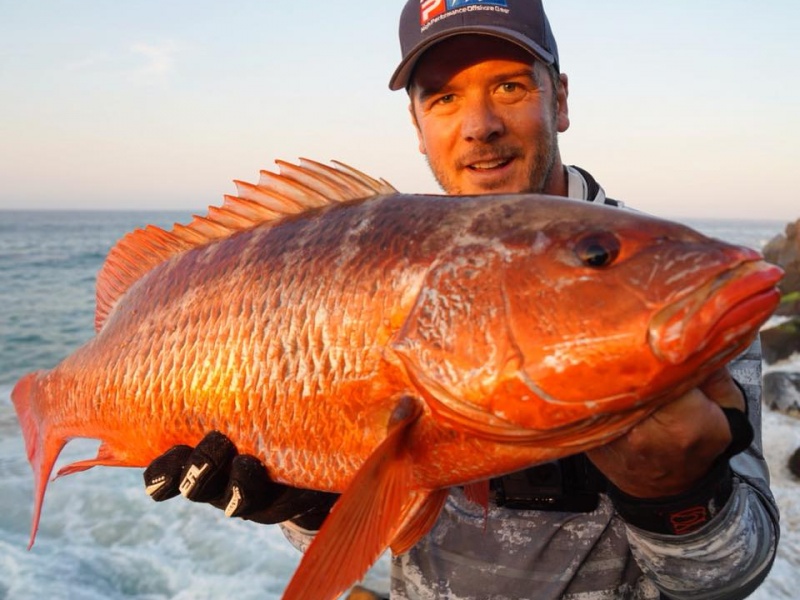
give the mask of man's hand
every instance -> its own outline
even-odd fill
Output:
[[[711,469],[715,462],[729,447],[733,439],[731,426],[722,408],[745,412],[745,399],[726,369],[720,369],[711,375],[703,384],[662,408],[622,437],[607,445],[587,452],[591,461],[620,490],[633,497],[648,498],[671,496],[685,492],[702,479]]]
[[[180,494],[193,501],[209,503],[224,510],[226,515],[264,523],[276,523],[290,520],[307,529],[318,529],[338,496],[337,494],[294,488],[272,481],[262,463],[255,456],[239,454],[230,440],[220,432],[211,432],[200,441],[196,448],[184,445],[175,446],[154,460],[144,472],[146,491],[155,501],[163,501]]]

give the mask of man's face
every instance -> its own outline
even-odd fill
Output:
[[[557,145],[557,133],[565,131],[569,125],[567,109],[567,78],[561,74],[561,84],[555,91],[545,66],[536,64],[532,56],[516,45],[492,37],[477,35],[461,35],[440,42],[425,53],[416,66],[410,91],[412,117],[418,134],[421,152],[426,155],[434,175],[444,190],[450,194],[469,194],[539,192],[563,195],[564,176]]]

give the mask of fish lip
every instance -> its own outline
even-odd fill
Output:
[[[659,359],[672,364],[678,364],[714,345],[714,341],[722,341],[722,347],[730,350],[732,343],[750,331],[755,331],[774,311],[781,296],[776,285],[783,275],[783,270],[758,258],[742,262],[719,273],[687,295],[656,313],[651,320],[648,330],[648,341],[653,352]]]

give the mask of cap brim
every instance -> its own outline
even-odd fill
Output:
[[[486,35],[498,38],[514,43],[529,52],[536,58],[548,65],[553,64],[555,60],[553,54],[544,49],[529,38],[517,32],[502,27],[482,26],[465,26],[445,30],[426,39],[411,51],[400,63],[390,79],[389,88],[394,91],[406,88],[417,62],[424,52],[443,40],[457,35],[470,34]]]

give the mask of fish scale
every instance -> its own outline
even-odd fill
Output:
[[[97,281],[96,336],[50,371],[23,376],[12,393],[36,481],[31,544],[37,529],[49,474],[63,445],[74,436],[101,439],[97,457],[68,465],[58,473],[69,474],[95,466],[145,466],[176,443],[194,445],[213,428],[226,433],[241,452],[260,456],[274,479],[292,486],[343,493],[287,587],[286,598],[333,598],[357,580],[387,547],[404,553],[433,525],[450,486],[465,485],[483,498],[489,478],[605,444],[699,383],[747,347],[778,302],[779,269],[764,262],[757,252],[710,239],[682,225],[615,208],[534,195],[459,197],[407,195],[338,162],[335,168],[305,160],[298,166],[280,162],[281,174],[263,174],[258,185],[237,183],[241,197],[226,197],[223,206],[171,231],[150,227],[129,233],[111,251]]]

